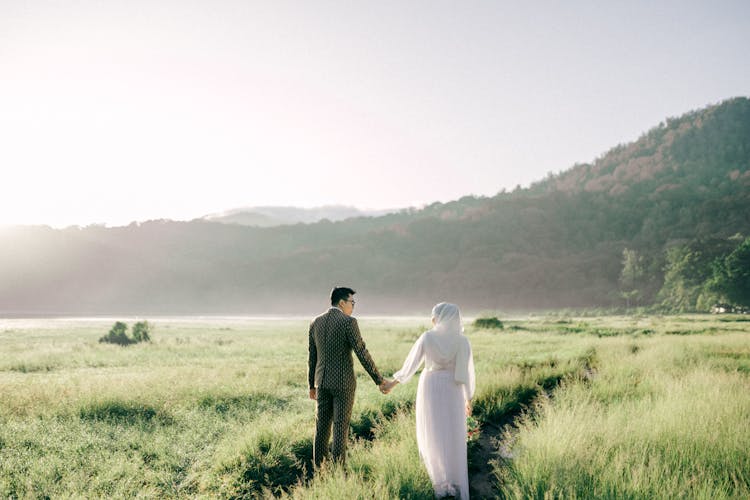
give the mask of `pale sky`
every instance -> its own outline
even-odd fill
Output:
[[[333,1],[149,0],[0,0],[0,224],[116,225],[156,218],[183,220],[242,206],[275,205],[308,207],[339,204],[368,208],[395,208],[456,199],[469,194],[490,196],[595,158],[617,144],[631,141],[664,119],[735,96],[750,95],[750,1],[563,1],[533,2],[410,0]]]

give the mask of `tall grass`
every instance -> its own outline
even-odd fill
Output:
[[[310,466],[315,404],[307,398],[307,321],[154,321],[153,343],[122,348],[98,343],[98,338],[111,326],[112,320],[77,322],[50,320],[27,322],[0,321],[0,497],[162,497],[432,498],[432,489],[415,447],[413,404],[417,382],[398,386],[389,396],[383,396],[359,366],[347,468],[331,467],[311,476]],[[504,320],[505,330],[466,329],[474,350],[478,382],[474,413],[490,432],[527,411],[531,412],[514,436],[513,458],[497,462],[495,496],[665,497],[672,494],[692,496],[740,496],[748,492],[748,440],[740,431],[748,426],[747,388],[750,359],[749,323],[719,321],[709,316],[575,318],[547,316]],[[367,346],[384,375],[396,371],[427,322],[395,319],[360,321]]]
[[[414,418],[410,413],[399,412],[394,418],[374,430],[375,437],[373,441],[358,440],[350,450],[346,472],[338,466],[317,475],[308,484],[301,484],[288,495],[292,498],[314,498],[318,499],[347,498],[367,499],[380,498],[425,499],[433,497],[432,486],[425,470],[421,465],[416,447],[416,440]]]
[[[730,334],[718,339],[661,337],[633,344],[631,340],[620,339],[600,345],[600,374],[589,386],[574,382],[556,393],[554,399],[542,401],[513,436],[515,458],[504,462],[495,470],[502,482],[504,495],[516,498],[749,498],[750,491],[750,381],[741,371],[718,367],[710,355],[712,349],[747,354],[748,335]]]

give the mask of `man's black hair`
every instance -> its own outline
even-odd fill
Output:
[[[340,300],[346,300],[351,295],[355,295],[356,291],[350,288],[346,287],[334,287],[331,292],[330,298],[331,298],[331,306],[337,306]]]

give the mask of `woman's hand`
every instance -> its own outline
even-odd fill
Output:
[[[389,380],[385,379],[381,384],[379,387],[381,392],[384,394],[388,394],[399,382],[396,380]]]
[[[466,416],[471,416],[472,412],[472,405],[471,401],[467,401],[466,404],[465,408]]]

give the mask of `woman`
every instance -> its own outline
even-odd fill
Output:
[[[471,402],[475,387],[473,358],[470,343],[464,335],[459,308],[455,304],[439,303],[432,310],[433,329],[422,334],[412,348],[401,369],[393,375],[394,380],[386,382],[382,390],[387,393],[397,384],[408,382],[424,360],[425,367],[419,380],[416,403],[417,442],[421,458],[425,465],[437,497],[454,496],[464,499],[469,499],[466,434],[466,415],[471,414]]]

